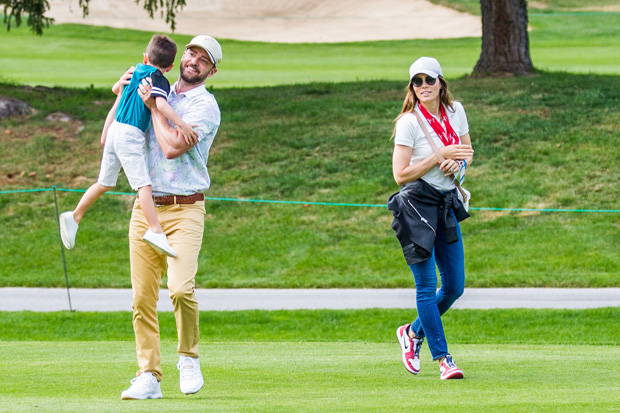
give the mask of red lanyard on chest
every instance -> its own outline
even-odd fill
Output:
[[[420,111],[444,145],[445,146],[456,144],[460,144],[460,139],[451,126],[448,117],[444,108],[442,104],[440,104],[440,111],[442,120],[446,128],[442,127],[441,123],[424,108],[424,106],[418,103],[417,107],[421,110]]]

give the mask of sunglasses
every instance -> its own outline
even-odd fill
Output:
[[[422,86],[424,82],[424,78],[419,77],[415,77],[412,79],[412,83],[414,87],[420,87]],[[428,76],[425,79],[427,85],[430,86],[434,85],[438,79]]]

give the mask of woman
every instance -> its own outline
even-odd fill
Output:
[[[401,191],[389,198],[388,205],[395,217],[392,225],[402,246],[405,257],[415,279],[418,317],[413,323],[403,325],[397,329],[397,336],[401,346],[403,363],[410,373],[418,375],[420,368],[419,354],[421,345],[426,337],[433,359],[439,362],[441,379],[463,378],[463,372],[457,367],[449,353],[443,328],[441,317],[463,293],[465,279],[463,247],[459,222],[469,216],[458,197],[454,182],[454,173],[464,176],[465,168],[472,163],[473,154],[466,115],[460,102],[453,101],[439,63],[435,58],[422,57],[411,65],[408,89],[401,113],[397,118],[394,135],[395,145],[393,156],[393,176],[398,185],[402,185]],[[423,124],[445,159],[442,163],[431,146],[423,130]],[[440,271],[441,287],[437,289],[436,265]]]

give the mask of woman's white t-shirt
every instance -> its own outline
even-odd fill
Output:
[[[396,125],[394,141],[396,145],[401,145],[413,148],[410,165],[420,162],[434,152],[416,118],[412,112],[404,115],[397,121]],[[459,137],[469,133],[469,128],[466,115],[463,106],[459,101],[453,102],[454,111],[451,111],[449,107],[446,107],[446,112],[451,126]],[[452,179],[441,171],[438,164],[424,175],[422,179],[440,191],[447,191],[453,189]],[[437,147],[440,148],[445,146],[424,117],[416,108],[429,133]],[[444,128],[443,122],[438,119]]]

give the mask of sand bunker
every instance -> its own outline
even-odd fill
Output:
[[[287,43],[325,43],[426,38],[431,39],[440,38],[481,37],[481,17],[458,12],[444,7],[434,5],[425,0],[342,0],[338,1],[316,0],[187,0],[187,6],[177,16],[176,33],[192,35],[197,34],[208,34],[221,38],[256,41]],[[49,17],[53,17],[57,23],[75,23],[135,29],[157,32],[170,32],[169,27],[160,16],[150,20],[147,12],[132,0],[94,0],[90,2],[90,14],[84,19],[77,0],[50,0]]]

